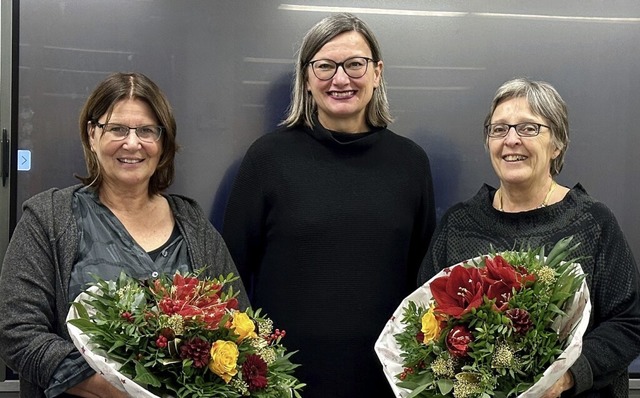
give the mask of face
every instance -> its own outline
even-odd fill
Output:
[[[365,110],[373,95],[374,89],[378,87],[383,66],[381,61],[377,63],[369,62],[365,75],[359,78],[352,78],[347,75],[342,67],[338,67],[336,73],[332,79],[325,81],[319,80],[314,74],[309,66],[306,89],[310,91],[317,105],[319,120],[324,127],[331,130],[345,132],[362,132],[367,130]],[[371,58],[371,51],[362,34],[353,31],[340,34],[324,45],[314,56],[311,60],[328,59],[339,63],[351,57],[364,57]]]
[[[112,140],[108,134],[104,134],[101,128],[91,124],[89,130],[91,150],[96,154],[103,177],[103,187],[111,187],[117,189],[125,189],[146,187],[157,167],[162,150],[161,145],[162,140],[151,142],[144,142],[139,139],[133,129],[124,140],[116,141]],[[149,125],[158,125],[158,121],[150,107],[146,102],[136,99],[128,99],[118,102],[115,106],[108,122],[134,127]],[[107,122],[107,115],[103,115],[97,120],[101,124]]]
[[[550,166],[552,159],[558,156],[559,152],[552,143],[550,128],[541,127],[538,135],[534,137],[519,137],[512,127],[504,138],[488,138],[488,144],[492,165],[503,186],[540,187],[548,183],[550,176]],[[491,123],[499,123],[516,124],[524,122],[530,122],[550,125],[543,117],[533,114],[525,97],[518,97],[506,100],[499,104],[496,108],[491,119]]]

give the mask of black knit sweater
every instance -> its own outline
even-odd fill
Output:
[[[355,135],[332,133],[320,127],[313,129],[299,127],[280,130],[263,136],[252,145],[243,160],[226,209],[223,234],[245,284],[252,292],[253,307],[263,307],[278,327],[287,331],[284,342],[291,350],[301,350],[291,359],[302,365],[297,374],[308,385],[303,394],[305,398],[358,397],[392,397],[373,349],[374,343],[388,318],[406,295],[415,288],[417,271],[435,227],[435,211],[429,162],[425,153],[417,144],[386,129]]]
[[[587,278],[593,308],[590,323],[584,337],[582,355],[571,369],[576,385],[566,396],[615,398],[628,396],[628,380],[627,367],[640,353],[640,292],[638,272],[632,253],[612,212],[604,204],[594,201],[578,183],[561,202],[544,208],[518,213],[503,213],[493,208],[492,203],[495,189],[486,185],[469,201],[455,205],[447,211],[437,229],[419,273],[419,284],[424,283],[442,269],[469,258],[488,253],[491,245],[497,250],[517,249],[528,244],[534,247],[545,245],[549,250],[560,239],[572,235],[581,245],[573,255],[586,258],[580,261]]]

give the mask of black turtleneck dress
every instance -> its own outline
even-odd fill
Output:
[[[393,397],[373,348],[385,323],[404,297],[415,289],[418,266],[426,251],[435,226],[435,210],[429,161],[423,149],[410,140],[383,128],[360,134],[340,134],[317,127],[313,129],[302,127],[282,129],[261,137],[247,151],[234,184],[225,213],[223,235],[245,285],[250,292],[253,308],[262,308],[273,319],[276,328],[286,329],[285,345],[291,350],[300,350],[291,359],[301,365],[296,374],[307,386],[303,392],[304,398],[365,397]]]

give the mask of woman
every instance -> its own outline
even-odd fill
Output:
[[[223,234],[244,282],[253,293],[252,303],[268,308],[270,318],[287,329],[287,347],[300,350],[295,357],[301,366],[297,375],[306,385],[304,398],[392,396],[373,350],[374,343],[390,313],[414,287],[418,268],[436,223],[429,161],[424,151],[410,140],[396,135],[386,128],[390,120],[383,76],[383,64],[378,43],[368,26],[351,14],[338,14],[320,21],[304,37],[298,56],[291,105],[282,129],[262,137],[251,146],[243,160],[226,209]]]
[[[52,189],[37,195],[25,202],[23,215],[14,232],[5,256],[0,281],[0,291],[5,292],[0,300],[0,339],[6,343],[0,350],[2,359],[19,374],[21,396],[30,398],[63,396],[98,397],[126,397],[88,366],[69,338],[65,322],[70,303],[96,276],[113,280],[123,271],[134,277],[146,279],[177,271],[186,272],[208,265],[207,274],[213,276],[237,271],[221,237],[210,224],[197,203],[186,197],[162,194],[173,181],[176,147],[176,125],[170,105],[161,90],[146,76],[136,73],[116,73],[103,80],[88,98],[80,115],[80,131],[88,175],[80,179],[82,184],[62,189]],[[242,307],[249,304],[240,281],[233,289],[241,292],[239,299]]]
[[[581,258],[581,264],[586,274],[593,307],[592,318],[584,338],[583,354],[565,375],[546,393],[545,398],[564,396],[616,398],[628,396],[628,366],[640,353],[640,304],[638,271],[632,253],[614,216],[606,206],[590,197],[579,183],[570,189],[558,184],[553,178],[561,172],[568,143],[568,122],[566,105],[555,89],[547,83],[520,79],[505,82],[497,91],[485,123],[485,141],[494,170],[501,182],[498,190],[485,184],[474,197],[449,209],[441,220],[420,270],[419,283],[424,283],[442,269],[491,250],[507,250],[526,245],[551,247],[562,238],[572,235],[581,245],[573,254]]]

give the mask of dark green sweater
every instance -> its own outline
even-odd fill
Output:
[[[587,278],[593,308],[590,323],[584,337],[582,355],[571,369],[576,383],[574,390],[564,396],[613,398],[628,397],[628,380],[627,367],[640,353],[640,290],[638,272],[633,255],[613,214],[604,204],[594,201],[578,183],[561,202],[544,208],[518,213],[503,213],[493,208],[492,203],[495,189],[486,185],[470,200],[453,206],[442,218],[420,269],[419,283],[423,284],[443,268],[489,252],[491,244],[497,251],[513,249],[529,244],[533,247],[544,245],[549,249],[560,239],[572,235],[581,245],[573,255],[586,258],[580,261]]]
[[[388,318],[406,295],[414,289],[417,270],[435,226],[435,211],[429,162],[426,154],[417,144],[386,129],[355,135],[337,134],[318,127],[313,130],[305,128],[285,129],[265,135],[252,145],[242,163],[231,194],[225,216],[223,235],[247,288],[253,290],[252,305],[264,308],[278,328],[287,329],[284,342],[291,350],[301,350],[291,359],[302,364],[298,376],[308,385],[303,394],[305,398],[358,397],[392,397],[373,349],[374,343]]]

